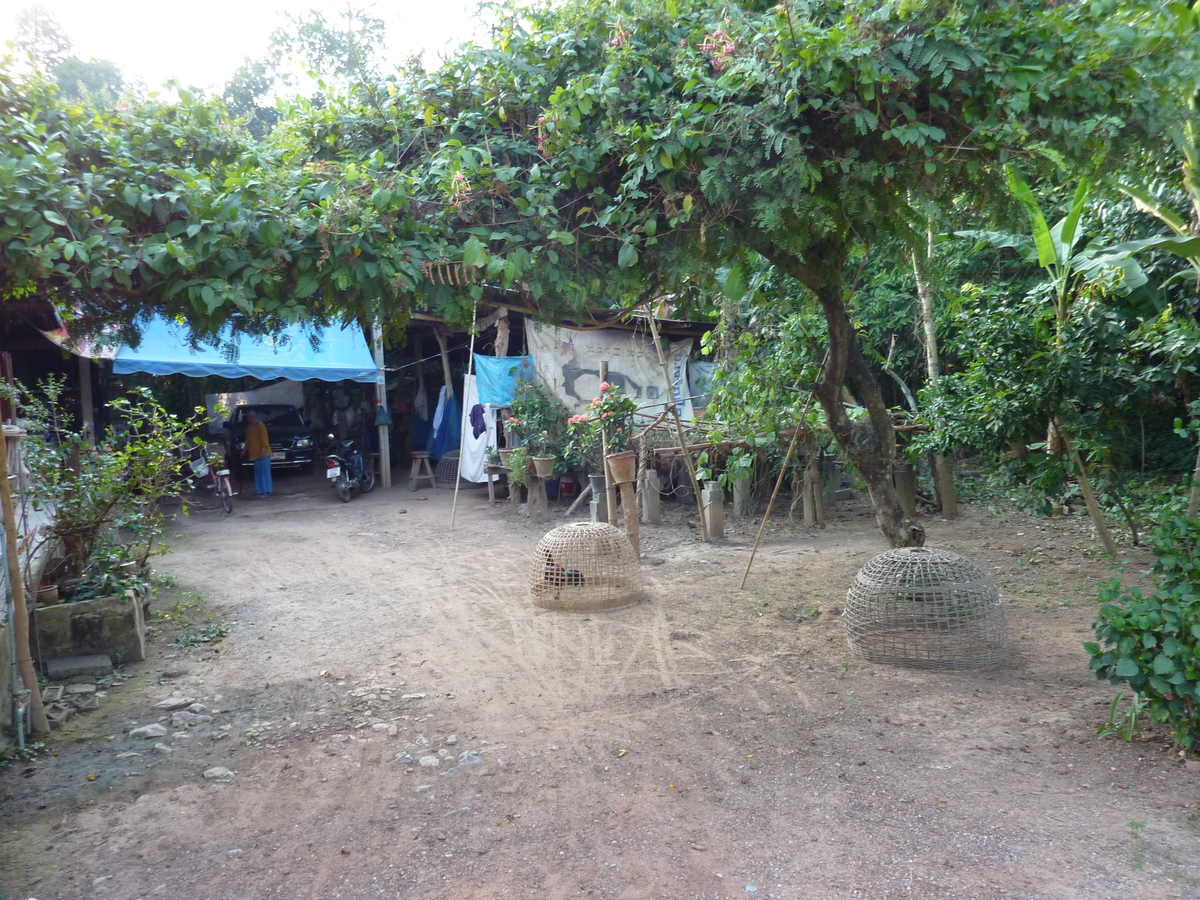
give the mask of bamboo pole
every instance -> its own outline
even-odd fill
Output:
[[[618,526],[617,498],[617,488],[612,478],[607,459],[609,452],[607,429],[602,425],[601,429],[602,449],[602,464],[605,477],[606,497],[606,510],[609,523],[614,527]],[[600,363],[600,379],[601,383],[607,382],[609,377],[608,361],[603,359]]]
[[[787,471],[787,467],[796,444],[801,428],[797,427],[794,432],[779,475],[771,497],[768,503],[740,585],[738,590],[743,590],[763,534],[771,513],[773,505]],[[811,392],[800,418],[801,425],[805,421],[814,396]]]
[[[464,383],[462,414],[460,421],[460,444],[454,494],[452,505],[452,516],[450,530],[454,531],[457,503],[461,480],[461,476],[466,429],[469,418],[469,413],[466,403],[469,394],[466,383]],[[475,341],[477,305],[473,305],[473,313],[468,362],[468,369],[466,379],[470,378],[473,372],[473,350]],[[485,477],[490,480],[493,476],[485,471]]]
[[[25,689],[29,691],[29,707],[32,732],[43,736],[49,734],[50,729],[43,705],[30,651],[29,616],[18,554],[16,518],[8,472],[7,457],[7,436],[0,424],[0,508],[3,514],[8,575],[14,611],[14,632],[18,669]]]
[[[681,452],[691,481],[700,519],[701,539],[706,542],[710,539],[707,526],[700,487],[687,445],[677,406],[674,402],[673,383],[660,342],[658,328],[654,317],[651,313],[647,317],[657,353],[663,372],[667,389],[671,396],[669,409],[673,417]]]

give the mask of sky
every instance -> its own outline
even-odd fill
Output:
[[[219,91],[245,57],[263,58],[271,31],[283,24],[282,12],[298,14],[315,7],[331,18],[347,5],[330,0],[203,0],[197,3],[165,3],[160,0],[40,0],[37,4],[48,11],[72,41],[75,56],[112,60],[120,69],[127,83],[138,79],[153,91],[169,78],[177,78],[186,86]],[[399,60],[422,51],[427,67],[435,66],[440,56],[474,34],[476,0],[355,0],[354,4],[388,23],[389,58]],[[34,3],[17,0],[0,11],[0,43],[14,38],[17,14]]]

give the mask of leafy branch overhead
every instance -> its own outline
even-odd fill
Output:
[[[228,321],[259,329],[281,319],[369,316],[401,328],[419,304],[464,322],[485,290],[520,292],[549,316],[560,310],[670,292],[682,308],[717,287],[744,284],[748,250],[756,252],[816,294],[831,345],[815,389],[833,434],[871,488],[881,528],[893,543],[907,540],[889,476],[896,443],[890,416],[849,320],[844,270],[854,248],[913,231],[910,198],[980,198],[1001,164],[1015,157],[1085,159],[1154,129],[1196,49],[1165,6],[1011,0],[995,4],[879,3],[851,0],[814,4],[715,3],[710,0],[571,0],[503,12],[489,48],[467,47],[432,74],[413,69],[383,81],[284,105],[270,141],[257,146],[228,125],[221,106],[182,94],[178,106],[149,100],[109,114],[80,115],[40,82],[0,78],[6,146],[18,148],[0,171],[0,202],[10,211],[1,224],[0,292],[48,292],[91,324],[128,324],[150,308],[182,316],[204,331]],[[850,422],[841,403],[848,387],[868,413],[865,428]]]

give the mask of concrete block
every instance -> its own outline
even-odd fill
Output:
[[[42,661],[42,668],[47,678],[51,680],[62,680],[77,675],[86,675],[103,676],[112,674],[113,665],[110,657],[106,655],[90,655],[86,656],[67,657]]]
[[[122,663],[145,660],[145,623],[143,605],[137,601],[108,597],[94,600],[64,603],[36,608],[34,613],[37,632],[36,646],[41,663],[61,658],[98,654],[117,659]]]
[[[752,483],[749,478],[735,480],[733,487],[733,516],[743,518],[750,516],[753,497]]]
[[[641,493],[642,507],[642,521],[647,524],[661,524],[661,479],[656,472],[651,471],[646,473]]]
[[[710,540],[719,540],[725,538],[724,513],[724,492],[719,486],[707,487],[702,492],[702,500],[708,533]]]

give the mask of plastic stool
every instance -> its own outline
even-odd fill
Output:
[[[409,479],[409,491],[415,491],[421,486],[420,482],[427,482],[429,487],[436,486],[435,475],[430,462],[430,454],[426,452],[412,452],[411,456],[412,464]]]

